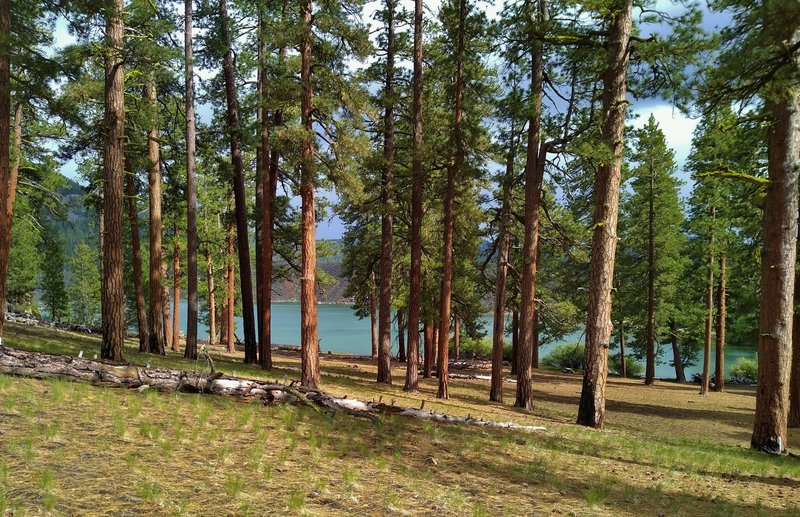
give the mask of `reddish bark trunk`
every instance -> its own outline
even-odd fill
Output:
[[[196,183],[196,128],[194,98],[192,36],[193,0],[185,0],[184,9],[184,20],[185,32],[184,36],[185,70],[184,79],[185,85],[186,142],[187,162],[186,169],[187,227],[187,327],[185,353],[185,357],[193,359],[197,357],[198,296],[198,241],[196,219],[197,200]]]
[[[535,304],[538,240],[539,212],[544,169],[544,148],[540,150],[543,76],[543,67],[542,44],[534,39],[531,60],[531,100],[532,112],[528,120],[528,129],[525,174],[525,227],[522,260],[522,284],[520,304],[520,332],[517,356],[517,385],[515,406],[528,410],[532,410],[532,384],[533,328]],[[545,0],[540,0],[537,21],[544,21],[545,11]]]
[[[123,151],[125,111],[124,107],[123,36],[123,0],[114,0],[108,4],[106,14],[106,41],[108,46],[105,57],[105,130],[103,202],[104,222],[104,235],[102,253],[103,262],[102,301],[102,331],[101,358],[122,362],[126,331],[125,318],[123,220],[123,199],[124,161]]]
[[[139,352],[148,352],[149,334],[147,324],[147,316],[142,278],[141,251],[137,203],[137,192],[134,173],[131,168],[127,156],[126,159],[126,192],[129,224],[131,235],[131,244],[133,264],[133,275],[139,346]]]
[[[150,307],[148,319],[150,329],[149,352],[159,354],[165,354],[165,347],[171,347],[171,343],[165,343],[166,335],[172,331],[164,326],[164,310],[170,306],[164,306],[164,286],[162,286],[163,268],[162,237],[162,203],[161,176],[158,144],[159,134],[157,127],[158,120],[156,114],[157,106],[155,85],[151,82],[147,82],[144,88],[144,93],[151,118],[149,122],[147,147],[149,167],[148,175],[149,205],[149,295]]]
[[[415,0],[412,88],[413,92],[412,109],[412,175],[410,249],[410,284],[408,325],[410,330],[408,344],[409,359],[407,364],[404,390],[411,391],[418,391],[419,347],[419,330],[422,289],[422,274],[421,270],[422,250],[421,230],[422,226],[424,188],[425,177],[422,166],[422,96],[423,92],[422,71],[423,0]],[[428,355],[426,350],[425,361],[429,368]]]
[[[519,342],[519,312],[515,309],[512,314],[512,343],[511,374],[515,376],[518,372],[517,360],[518,356]]]
[[[465,156],[462,122],[463,115],[462,110],[464,83],[464,66],[466,19],[466,0],[459,0],[459,16],[454,98],[454,110],[452,128],[453,139],[452,146],[452,154],[447,170],[447,187],[444,210],[443,263],[442,284],[440,306],[439,355],[437,363],[439,376],[439,386],[436,398],[449,398],[448,387],[448,369],[449,335],[453,274],[453,245],[455,210],[455,189],[461,175]]]
[[[790,365],[791,361],[794,287],[798,214],[798,157],[800,153],[800,96],[794,91],[791,97],[772,101],[768,104],[772,119],[768,139],[768,176],[771,183],[768,188],[764,212],[761,278],[761,307],[759,333],[758,368],[758,383],[754,427],[751,444],[754,449],[779,454],[787,451],[787,418],[789,406]],[[800,29],[789,27],[792,32],[791,42],[796,43],[800,38]]]
[[[173,328],[171,324],[170,297],[169,288],[164,284],[161,289],[162,306],[162,313],[165,347],[171,349],[173,345]],[[162,268],[162,275],[165,276],[167,272],[165,263],[158,267]],[[164,351],[161,352],[163,355]]]
[[[2,222],[2,215],[0,215],[0,247],[0,347],[2,344],[3,326],[5,315],[5,298],[7,266],[9,261],[11,237],[14,216],[14,209],[21,159],[22,107],[22,103],[17,103],[15,110],[14,121],[13,162],[10,166],[6,193],[0,187],[0,194],[6,201],[5,211],[0,213],[5,213],[5,223]]]
[[[227,291],[225,312],[226,328],[225,340],[227,351],[231,354],[235,352],[235,253],[235,240],[234,236],[235,228],[233,224],[230,224],[228,229],[227,244],[227,248],[228,254],[226,279],[227,283]]]
[[[209,344],[213,346],[217,343],[216,307],[215,298],[215,294],[214,269],[210,249],[207,245],[205,248],[206,270],[207,287],[209,295],[208,304],[209,322],[208,326],[209,338]]]
[[[489,400],[503,403],[503,362],[505,331],[506,292],[509,248],[510,240],[508,230],[508,222],[510,206],[510,180],[513,176],[513,161],[514,149],[513,136],[507,163],[507,173],[503,188],[503,198],[500,216],[498,239],[498,254],[495,287],[495,295],[492,358],[492,371]]]
[[[301,347],[302,351],[301,372],[301,384],[308,388],[319,388],[319,355],[317,306],[316,293],[316,249],[315,226],[315,184],[313,110],[312,102],[313,92],[311,59],[312,43],[312,0],[305,0],[302,11],[303,31],[301,47],[301,81],[302,87],[301,110],[301,120],[306,133],[302,148],[300,191],[301,197],[301,236],[302,241],[301,288]]]
[[[402,362],[406,362],[405,335],[405,327],[404,314],[403,310],[398,310],[397,314],[398,350],[398,361]]]
[[[394,11],[395,7],[395,0],[386,0],[387,26],[387,49],[384,96],[384,162],[381,174],[381,247],[380,270],[379,321],[379,341],[377,382],[392,384],[391,365],[392,277],[393,263],[392,237],[393,229],[393,191],[392,181],[394,153],[394,75],[395,31]]]
[[[726,315],[727,275],[727,256],[723,253],[720,259],[720,276],[717,295],[717,305],[716,348],[715,379],[714,390],[719,392],[724,391],[725,353]]]
[[[256,342],[255,317],[251,268],[250,262],[247,214],[244,180],[244,170],[242,154],[238,102],[230,35],[228,23],[227,0],[219,0],[220,21],[220,35],[225,48],[223,59],[223,73],[225,80],[225,87],[227,111],[227,122],[229,134],[232,164],[234,173],[233,186],[235,203],[236,227],[243,323],[245,356],[243,361],[247,364],[254,364],[258,362],[258,350]]]
[[[620,343],[620,352],[621,368],[620,374],[622,378],[627,378],[627,368],[625,350],[625,339],[624,324],[624,320],[620,320],[620,325],[619,337]]]
[[[612,330],[611,319],[612,300],[611,295],[616,249],[620,183],[624,142],[625,114],[627,107],[627,75],[629,59],[629,43],[632,25],[632,0],[619,0],[611,5],[607,51],[607,64],[602,76],[604,86],[602,139],[613,157],[600,167],[595,181],[595,208],[588,290],[589,294],[583,383],[577,423],[586,426],[602,428],[605,415],[605,391],[608,369],[608,349]]]
[[[713,327],[713,292],[714,288],[713,275],[713,268],[714,260],[713,256],[714,238],[713,232],[710,238],[708,262],[706,303],[705,335],[704,342],[704,353],[700,395],[705,396],[708,392],[710,384],[710,358]],[[711,207],[711,218],[715,218],[715,208]]]
[[[684,369],[677,332],[678,331],[676,322],[673,320],[670,321],[670,332],[673,351],[673,360],[675,368],[677,381],[682,383],[686,381]]]
[[[455,359],[460,359],[460,321],[456,312],[453,319],[453,350]]]
[[[268,28],[266,15],[263,11],[264,5],[260,2],[259,17],[259,100],[258,116],[260,124],[260,143],[257,180],[257,205],[256,213],[260,215],[257,227],[257,264],[259,324],[259,361],[262,369],[272,369],[271,342],[272,259],[273,252],[272,227],[272,188],[269,131],[269,125],[267,79],[269,73],[267,37]]]
[[[180,260],[181,256],[180,247],[179,232],[177,226],[174,227],[173,270],[173,304],[172,323],[173,327],[172,334],[172,349],[175,353],[180,352],[180,311],[181,289],[181,269]]]
[[[430,321],[425,321],[423,327],[424,347],[423,370],[423,378],[430,378],[432,374],[433,354],[433,350],[435,346],[434,335],[433,337],[434,324]]]

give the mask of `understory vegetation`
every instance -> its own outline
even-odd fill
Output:
[[[375,367],[368,361],[325,356],[322,373],[327,391],[367,400],[380,397],[404,405],[451,413],[546,426],[546,432],[528,432],[476,429],[387,417],[374,422],[287,405],[275,406],[224,397],[116,389],[55,380],[43,381],[0,376],[0,515],[91,513],[102,507],[108,514],[175,515],[214,514],[259,515],[316,515],[357,514],[524,515],[550,513],[572,515],[800,515],[800,466],[796,458],[768,456],[748,449],[754,402],[753,388],[738,387],[711,397],[698,397],[694,386],[665,383],[643,388],[639,381],[615,379],[608,382],[609,419],[606,432],[573,426],[573,409],[580,391],[580,376],[535,370],[535,414],[520,412],[510,406],[484,403],[487,382],[451,380],[451,400],[435,400],[435,379],[423,379],[418,395],[373,382]],[[11,324],[7,325],[7,346],[86,356],[100,346],[96,337]],[[242,377],[292,379],[299,374],[299,356],[276,353],[274,371],[266,372],[213,351],[219,370]],[[162,357],[137,353],[131,341],[125,351],[131,362],[191,369],[201,366],[172,354]],[[506,396],[512,401],[513,384],[506,384]],[[800,438],[793,428],[790,438]]]

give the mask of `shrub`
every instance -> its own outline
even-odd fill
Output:
[[[460,346],[461,357],[469,359],[491,359],[492,353],[492,342],[490,338],[476,339],[471,339],[462,339]],[[454,352],[452,343],[451,341],[450,352],[452,358]]]
[[[640,377],[644,372],[644,366],[640,363],[630,356],[625,357],[626,367],[626,371],[627,377],[634,377],[632,378]],[[621,359],[619,354],[609,355],[609,371],[619,375],[621,371]]]
[[[584,356],[584,345],[581,343],[564,343],[558,345],[547,355],[542,359],[541,364],[544,366],[559,369],[570,368],[574,370],[582,369]]]
[[[756,360],[742,357],[735,362],[731,369],[731,382],[736,383],[742,383],[751,384],[757,382],[758,370],[758,365]]]

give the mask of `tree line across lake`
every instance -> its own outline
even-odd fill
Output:
[[[473,0],[446,0],[433,10],[422,1],[202,0],[81,0],[73,2],[0,0],[0,298],[17,308],[30,307],[36,287],[50,316],[102,326],[102,357],[121,362],[126,329],[135,321],[142,352],[181,351],[179,310],[184,293],[188,302],[184,355],[196,358],[198,320],[209,326],[210,341],[234,349],[236,314],[241,314],[245,361],[271,369],[271,304],[276,283],[295,278],[299,286],[303,386],[319,388],[317,302],[334,279],[319,263],[336,257],[358,316],[372,318],[378,382],[391,383],[392,323],[403,329],[404,388],[418,390],[418,376],[439,375],[438,397],[448,398],[449,350],[459,355],[461,341],[483,338],[482,317],[489,305],[494,312],[490,400],[502,401],[504,336],[512,334],[517,407],[532,409],[532,369],[539,366],[539,345],[586,328],[579,424],[602,428],[610,349],[625,376],[626,356],[645,360],[644,384],[654,383],[658,348],[670,346],[679,381],[686,365],[703,359],[701,394],[724,389],[724,345],[758,345],[759,360],[753,447],[775,453],[786,452],[786,425],[800,425],[800,337],[793,339],[800,120],[800,5],[790,0],[770,0],[757,4],[718,0],[709,7],[732,20],[724,29],[702,30],[703,11],[694,6],[613,0],[580,3],[557,0],[509,0],[492,20]],[[632,128],[629,105],[658,98],[700,119],[683,171],[654,116]],[[342,219],[346,229],[340,245],[315,239],[316,222],[332,214]],[[74,160],[86,186],[78,192],[58,172],[63,161]],[[76,241],[65,218],[94,228]],[[65,23],[75,42],[56,42],[56,27]],[[692,184],[689,197],[681,199],[681,177]],[[333,202],[319,192],[336,192]]]

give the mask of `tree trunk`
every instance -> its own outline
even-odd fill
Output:
[[[622,378],[627,378],[627,368],[625,350],[625,338],[624,323],[624,319],[620,319],[620,329],[619,333],[620,349],[621,370],[620,373]]]
[[[172,350],[177,353],[180,352],[180,311],[181,289],[181,271],[180,260],[181,256],[178,226],[175,226],[173,236],[174,240],[173,257],[173,315],[172,319],[173,329],[172,334],[173,338],[172,343]]]
[[[539,347],[540,343],[539,320],[539,310],[535,308],[533,316],[533,329],[532,358],[531,367],[535,369],[539,369]]]
[[[439,333],[440,331],[438,322],[433,325],[432,333],[431,362],[431,368],[436,367],[437,369],[437,375],[438,373],[438,361],[440,344],[439,343]]]
[[[272,228],[273,223],[271,163],[269,135],[269,124],[267,79],[269,72],[267,36],[268,28],[264,2],[259,2],[259,101],[260,143],[257,180],[257,205],[256,213],[261,215],[257,229],[257,241],[258,260],[257,274],[259,295],[258,299],[259,317],[259,361],[262,369],[272,369],[271,339],[272,262],[273,248]]]
[[[797,222],[798,218],[798,157],[800,153],[800,96],[795,90],[791,97],[772,101],[768,104],[772,117],[768,140],[768,176],[771,183],[768,188],[764,212],[761,281],[761,307],[759,333],[758,383],[754,427],[751,444],[753,448],[776,454],[785,453],[787,445],[787,423],[792,345],[792,333]],[[792,26],[792,43],[800,40],[800,30]]]
[[[11,88],[10,83],[11,27],[10,0],[0,0],[0,234],[3,240],[0,244],[0,349],[3,345],[2,341],[5,317],[5,304],[9,254],[9,250],[11,222],[7,216],[8,210],[9,183],[10,175],[10,128]]]
[[[406,362],[405,333],[405,328],[404,313],[402,309],[398,309],[396,313],[397,315],[398,343],[398,361],[402,362]]]
[[[509,219],[511,182],[513,178],[514,158],[515,154],[514,145],[514,128],[512,123],[511,134],[511,141],[506,166],[506,173],[502,187],[502,202],[498,230],[498,253],[495,284],[495,297],[493,331],[492,348],[492,371],[489,400],[503,403],[503,361],[505,330],[506,292],[510,239],[508,228]]]
[[[714,237],[713,232],[710,237],[708,263],[706,303],[706,311],[703,366],[700,394],[704,396],[708,393],[710,382],[710,359],[713,325],[713,293],[714,287],[713,274],[714,256],[713,258]],[[715,208],[711,207],[711,215],[712,221],[715,217]]]
[[[313,94],[311,57],[312,45],[312,0],[305,0],[302,11],[303,30],[301,48],[301,81],[302,87],[301,110],[301,121],[306,132],[302,147],[300,191],[302,204],[301,211],[302,259],[301,272],[301,347],[302,351],[301,372],[301,385],[308,388],[317,388],[319,384],[319,370],[318,325],[316,291],[316,254],[315,221],[315,182],[313,110],[312,100]]]
[[[410,250],[410,273],[409,316],[408,326],[410,330],[408,344],[409,359],[407,364],[404,391],[418,391],[419,326],[421,309],[422,281],[421,261],[422,257],[422,241],[421,236],[425,177],[422,162],[422,96],[423,92],[422,69],[423,65],[422,60],[423,0],[415,0],[412,88],[413,92],[412,111],[412,182],[411,205]],[[425,356],[427,362],[428,354],[426,349]]]
[[[123,148],[125,111],[124,106],[123,37],[124,29],[122,0],[114,0],[106,5],[106,27],[105,84],[105,132],[103,202],[104,219],[102,305],[102,331],[101,358],[122,362],[126,330],[125,317],[124,273],[123,208],[124,153]]]
[[[230,140],[231,158],[234,173],[233,184],[235,203],[236,227],[242,309],[242,317],[244,330],[245,364],[254,364],[258,362],[256,339],[252,278],[250,262],[247,214],[247,207],[245,195],[244,174],[240,138],[239,109],[234,72],[233,55],[228,24],[227,0],[219,0],[220,20],[220,34],[225,50],[223,61],[227,110],[227,122]]]
[[[430,378],[432,374],[433,354],[433,350],[436,345],[433,336],[434,325],[432,321],[426,320],[423,327],[424,345],[423,372],[423,378]]]
[[[452,130],[452,154],[447,169],[447,187],[444,210],[443,263],[443,269],[440,308],[439,355],[437,363],[439,378],[438,398],[448,399],[448,369],[449,335],[453,274],[453,247],[455,208],[455,196],[456,184],[460,179],[465,158],[464,139],[462,124],[462,110],[464,83],[464,66],[466,19],[466,0],[460,0],[458,6],[459,12],[454,99],[454,108]]]
[[[137,203],[137,192],[134,173],[131,169],[128,158],[126,156],[126,192],[129,224],[130,228],[133,265],[133,274],[139,346],[139,352],[148,352],[149,336],[147,322],[147,314],[143,289],[142,275],[141,252]]]
[[[649,173],[649,188],[648,233],[648,287],[647,310],[647,324],[646,331],[647,335],[646,348],[646,362],[645,385],[652,385],[655,378],[655,241],[655,232],[654,185],[654,168],[650,162]]]
[[[381,246],[380,269],[379,320],[379,338],[377,382],[392,384],[391,369],[391,343],[393,251],[392,247],[393,221],[393,187],[392,183],[394,152],[394,93],[395,15],[396,0],[386,0],[387,26],[387,45],[384,98],[384,161],[381,173]]]
[[[192,32],[193,0],[185,0],[184,17],[185,35],[184,33],[185,74],[186,151],[187,155],[186,174],[187,220],[187,326],[185,354],[185,358],[197,358],[198,306],[198,240],[196,218],[197,201],[196,182],[196,130],[194,96]]]
[[[148,174],[149,206],[149,296],[150,306],[148,319],[150,330],[149,349],[150,353],[165,354],[165,335],[171,331],[164,327],[164,295],[162,283],[163,271],[162,234],[162,202],[161,177],[158,140],[159,140],[156,91],[154,83],[150,81],[144,85],[144,94],[150,114],[147,143],[149,168]],[[172,343],[166,343],[167,348]]]
[[[532,110],[528,120],[528,129],[525,174],[525,227],[522,260],[522,281],[520,305],[520,332],[517,355],[517,385],[515,406],[528,410],[532,410],[532,379],[531,364],[533,353],[533,324],[535,308],[535,299],[537,264],[539,213],[540,201],[543,178],[545,153],[540,153],[543,71],[542,43],[532,38],[533,46],[531,53],[531,89],[529,102]],[[538,15],[534,20],[532,12],[530,23],[543,22],[545,15],[545,0],[539,0]],[[531,11],[532,0],[527,0],[526,7]]]
[[[673,352],[674,365],[676,373],[676,382],[685,383],[686,381],[683,363],[677,333],[677,325],[675,321],[671,319],[670,324],[670,333]]]
[[[512,343],[511,374],[515,376],[518,372],[518,361],[517,363],[519,344],[519,311],[514,310],[512,314]]]
[[[227,262],[227,272],[226,276],[227,286],[226,304],[225,311],[225,341],[228,353],[234,354],[235,350],[235,253],[236,255],[234,234],[235,228],[231,222],[228,229],[227,244],[228,257]]]
[[[790,397],[788,415],[788,427],[792,428],[796,428],[800,427],[800,312],[796,308],[800,299],[800,275],[795,274],[794,303],[795,308],[793,316],[792,337],[792,354],[790,378]]]
[[[577,423],[586,426],[602,428],[605,415],[605,391],[608,369],[608,349],[612,330],[611,319],[611,296],[616,249],[619,200],[619,191],[624,143],[625,114],[627,106],[627,73],[629,58],[629,42],[632,24],[632,0],[618,0],[612,4],[607,49],[607,65],[602,77],[604,88],[602,99],[603,105],[602,139],[613,158],[600,166],[595,181],[595,207],[588,290],[589,294],[583,383]]]
[[[170,297],[169,288],[164,284],[161,289],[162,305],[161,303],[164,334],[165,347],[171,349],[173,346],[173,328],[171,324]],[[162,275],[166,276],[166,265],[163,264],[158,267],[162,268]],[[159,353],[164,354],[164,350]]]
[[[727,281],[727,256],[723,253],[720,258],[720,276],[717,295],[717,313],[716,336],[716,355],[714,391],[720,392],[724,391],[725,359],[726,309]]]
[[[7,274],[7,268],[10,254],[11,230],[13,223],[14,208],[21,160],[21,141],[23,108],[21,103],[17,103],[15,108],[14,121],[13,162],[10,166],[7,183],[3,183],[3,186],[7,185],[7,192],[0,187],[0,195],[5,201],[5,208],[0,204],[0,250],[0,346],[2,346],[3,329],[5,314],[5,297]],[[5,220],[1,215],[5,213]],[[0,95],[5,94],[0,91]],[[4,159],[0,155],[0,160]]]
[[[376,281],[374,271],[371,274],[370,283],[369,306],[370,312],[371,334],[371,340],[372,346],[371,353],[371,357],[376,358],[378,357],[379,339],[376,302],[375,289]]]
[[[209,345],[216,345],[216,309],[215,296],[214,273],[214,269],[211,254],[210,247],[205,246],[206,274],[208,293],[208,302],[209,322],[208,326],[209,340]],[[188,346],[188,339],[187,341],[187,348]]]
[[[456,360],[460,359],[460,324],[458,314],[454,312],[453,323],[453,346],[454,356]]]

